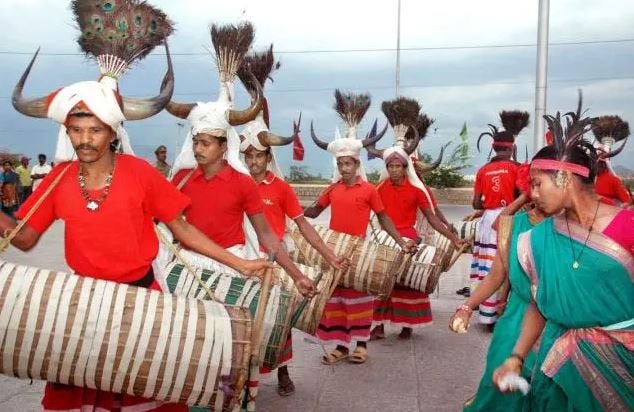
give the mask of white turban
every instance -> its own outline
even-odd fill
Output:
[[[261,110],[253,121],[248,122],[240,134],[244,139],[240,145],[240,152],[243,153],[251,146],[260,151],[265,151],[270,148],[272,160],[267,164],[267,169],[281,179],[285,179],[283,173],[276,159],[275,147],[262,145],[257,135],[261,132],[268,132],[269,130],[263,118],[263,113]]]
[[[394,146],[383,151],[383,159],[386,163],[386,167],[381,172],[379,182],[383,182],[390,177],[387,171],[387,160],[393,155],[397,155],[407,161],[406,173],[407,173],[406,177],[413,186],[423,191],[428,202],[430,204],[432,213],[435,213],[432,200],[425,186],[415,172],[414,166],[411,158],[403,148],[399,146]]]
[[[70,111],[82,101],[91,112],[100,120],[112,128],[115,132],[122,145],[123,151],[130,154],[134,154],[130,145],[129,138],[123,127],[124,116],[116,96],[117,84],[114,78],[105,76],[99,81],[87,81],[75,83],[58,91],[50,103],[48,109],[48,117],[61,124],[59,132],[55,156],[55,162],[62,162],[72,160],[76,154],[64,125]]]
[[[341,178],[337,165],[336,159],[340,157],[346,157],[344,156],[352,157],[360,161],[360,152],[363,147],[362,143],[359,139],[349,137],[343,138],[340,137],[340,133],[338,128],[335,129],[335,139],[328,144],[327,151],[334,155],[333,162],[333,169],[334,169],[332,182],[334,183],[338,182]],[[359,168],[357,170],[357,176],[359,176],[366,182],[367,178],[363,164],[360,162]]]

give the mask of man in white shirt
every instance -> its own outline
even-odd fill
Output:
[[[38,187],[42,180],[47,174],[51,172],[52,167],[46,162],[47,158],[45,154],[39,154],[38,156],[39,164],[34,166],[31,170],[31,177],[33,182],[32,185],[32,190],[35,191],[37,187]]]

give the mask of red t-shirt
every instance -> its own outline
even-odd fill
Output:
[[[422,190],[414,186],[405,178],[400,185],[394,185],[390,179],[386,180],[379,185],[377,190],[380,198],[385,207],[385,211],[392,221],[399,232],[409,238],[414,239],[418,237],[414,229],[416,221],[416,214],[418,209],[428,209],[432,207],[427,198]]]
[[[265,217],[273,232],[277,235],[278,239],[282,240],[286,229],[286,216],[293,220],[303,215],[303,210],[296,195],[289,184],[269,171],[263,181],[257,183],[258,191],[262,200]]]
[[[480,194],[483,198],[483,205],[484,209],[495,209],[509,205],[515,198],[515,193],[517,173],[519,166],[517,163],[509,160],[492,160],[477,171],[474,189],[476,195]]]
[[[154,229],[153,218],[166,222],[176,219],[189,203],[189,199],[177,190],[157,171],[146,161],[127,155],[118,155],[109,193],[96,212],[88,211],[78,183],[79,164],[76,160],[26,224],[41,235],[57,218],[65,221],[65,254],[68,265],[78,274],[118,282],[131,282],[142,278],[147,272],[158,251],[158,241]],[[23,218],[68,163],[63,163],[54,168],[44,179],[33,195],[29,197],[17,213],[18,218]],[[90,192],[91,199],[99,198],[102,190]]]
[[[427,189],[427,193],[429,194],[433,208],[438,208],[438,204],[436,199],[431,188],[427,185],[423,183],[424,187]]]
[[[628,203],[631,201],[631,197],[620,179],[609,171],[607,171],[598,175],[595,182],[595,190],[597,194],[612,201],[617,200],[623,203]]]
[[[340,180],[329,187],[321,194],[317,202],[321,207],[325,208],[330,205],[331,209],[330,229],[355,236],[365,237],[370,217],[371,210],[377,213],[384,212],[384,207],[374,186],[358,177],[356,181],[352,186],[348,186]]]
[[[205,178],[202,168],[198,167],[180,190],[191,199],[191,205],[184,210],[187,221],[196,227],[212,240],[224,248],[245,243],[245,236],[243,228],[244,213],[250,216],[264,211],[255,181],[251,177],[237,171],[226,164],[222,170],[209,179]],[[183,178],[190,173],[192,169],[180,170],[173,179],[173,184],[177,186]]]

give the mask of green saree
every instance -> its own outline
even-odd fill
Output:
[[[540,342],[527,406],[533,411],[634,411],[634,302],[634,259],[629,252],[613,240],[602,234],[593,231],[587,239],[588,231],[569,221],[570,233],[563,217],[555,217],[546,220],[519,238],[519,259],[524,271],[530,278],[533,297],[546,322]]]
[[[511,353],[520,333],[524,314],[531,299],[530,284],[529,280],[523,273],[517,257],[517,243],[519,235],[529,230],[533,227],[526,212],[522,212],[515,215],[512,219],[512,227],[509,234],[508,261],[508,273],[511,289],[506,308],[503,314],[498,320],[492,336],[487,354],[485,369],[475,396],[465,404],[464,411],[489,411],[496,412],[521,410],[524,400],[522,394],[518,392],[505,394],[498,391],[493,385],[492,376],[495,369],[500,366]],[[535,354],[531,353],[527,357],[524,367],[523,375],[527,380],[530,376]],[[501,247],[497,253],[504,252]],[[501,235],[503,230],[497,231]]]

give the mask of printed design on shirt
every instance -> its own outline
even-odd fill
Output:
[[[496,193],[500,192],[501,186],[501,180],[500,176],[494,176],[492,180],[493,184],[492,188],[493,192],[497,192]]]
[[[269,206],[274,206],[274,204],[273,200],[267,198],[263,198],[263,201],[264,205]]]

